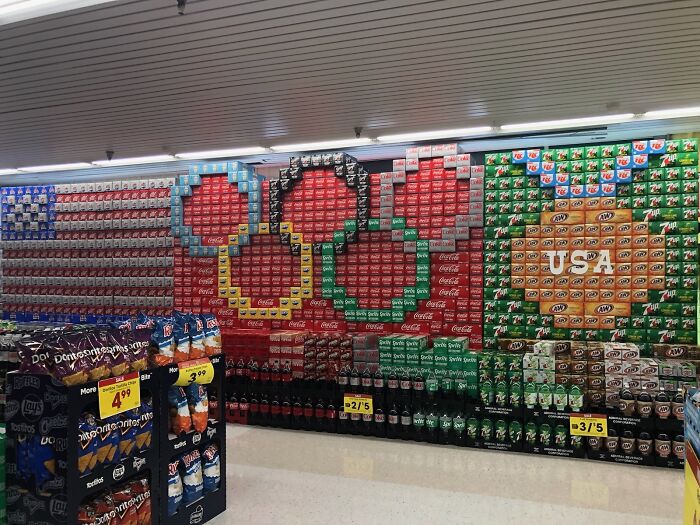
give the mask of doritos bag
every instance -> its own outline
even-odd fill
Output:
[[[125,458],[130,456],[134,453],[136,445],[136,437],[140,419],[139,409],[137,408],[120,414],[120,436],[119,449],[121,458]]]
[[[139,479],[130,483],[130,489],[135,502],[135,507],[137,511],[138,519],[138,525],[151,525],[151,515],[152,511],[151,502],[151,494],[148,480],[144,479]]]
[[[195,449],[190,452],[183,454],[180,459],[181,464],[183,488],[183,504],[189,505],[202,497],[203,491],[203,477],[202,468],[199,450]]]
[[[185,314],[176,311],[174,317],[175,322],[173,332],[174,340],[175,344],[174,361],[178,363],[190,359],[190,348],[191,344],[190,335],[190,329],[189,316]]]
[[[78,455],[78,470],[81,475],[89,474],[96,465],[97,461],[97,429],[95,417],[92,413],[84,413],[79,419],[78,424],[79,428],[78,433],[79,440]]]
[[[172,516],[177,513],[183,498],[183,484],[181,475],[179,469],[180,460],[176,460],[169,463],[168,468],[168,497],[167,512],[168,516]]]
[[[221,353],[222,349],[222,345],[221,334],[217,318],[212,314],[201,314],[201,318],[204,324],[204,330],[205,336],[204,343],[206,355],[211,356]]]
[[[149,449],[151,445],[153,424],[153,408],[151,399],[149,398],[143,400],[139,409],[139,424],[136,433],[136,446],[139,451],[143,451]]]
[[[197,359],[205,357],[206,353],[204,344],[205,338],[204,324],[200,316],[195,314],[188,314],[188,318],[190,337],[190,348],[189,359]]]
[[[207,427],[209,416],[209,412],[207,392],[206,386],[194,383],[186,387],[186,393],[189,406],[189,411],[192,419],[192,423],[195,430],[200,433],[205,431]]]
[[[202,454],[203,474],[203,483],[204,491],[207,492],[215,491],[219,488],[220,480],[220,456],[218,447],[214,444],[211,444],[205,448]]]
[[[130,485],[126,485],[112,491],[112,498],[115,505],[115,509],[119,525],[138,525],[138,516],[135,504],[135,500],[131,491]]]
[[[162,317],[156,319],[155,323],[155,327],[152,334],[152,341],[156,347],[156,353],[154,357],[154,362],[156,366],[164,366],[174,362],[175,354],[175,346],[173,334],[174,330],[173,319]]]
[[[34,435],[31,439],[31,443],[29,449],[29,459],[33,474],[34,474],[35,484],[38,491],[42,492],[45,483],[55,478],[57,468],[55,451],[54,447],[55,441],[53,437]]]
[[[171,386],[168,393],[168,398],[170,406],[171,431],[177,435],[185,434],[192,429],[192,421],[187,397],[183,388],[178,386]]]

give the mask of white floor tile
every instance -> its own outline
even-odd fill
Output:
[[[228,425],[228,488],[229,510],[212,523],[216,525],[370,524],[400,523],[404,525],[450,524],[507,525],[584,525],[598,524],[631,525],[678,525],[682,515],[683,476],[681,471],[608,464],[584,460],[551,458],[376,439]]]

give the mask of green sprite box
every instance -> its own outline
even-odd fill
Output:
[[[588,159],[598,159],[600,156],[600,146],[586,146],[585,149],[585,158]]]
[[[420,358],[420,352],[417,350],[406,350],[406,364],[413,367],[421,365]]]
[[[609,144],[611,145],[603,145],[599,147],[599,156],[602,158],[613,158],[616,156],[615,149],[615,145]]]
[[[425,350],[419,352],[419,363],[422,367],[426,367],[433,368],[434,366],[434,354],[433,350]]]
[[[455,371],[461,371],[463,368],[463,354],[448,354],[448,369]]]
[[[620,144],[616,144],[613,148],[615,157],[622,156],[628,156],[632,154],[631,143],[622,143]]]
[[[575,161],[584,159],[585,157],[585,148],[581,147],[571,147],[569,150],[569,160]]]
[[[378,348],[381,353],[385,353],[391,351],[393,345],[392,340],[392,336],[380,336],[378,339]]]
[[[434,353],[434,365],[435,369],[447,369],[448,365],[448,357],[447,353]]]
[[[403,366],[407,364],[407,359],[406,361],[407,353],[404,347],[403,349],[396,349],[392,350],[392,361],[394,365],[399,366]]]

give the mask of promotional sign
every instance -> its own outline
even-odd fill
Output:
[[[140,377],[138,372],[132,372],[132,373],[99,381],[98,388],[99,413],[101,419],[107,418],[140,407],[141,402],[140,393]]]

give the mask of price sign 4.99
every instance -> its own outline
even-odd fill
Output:
[[[347,413],[373,414],[373,399],[371,395],[359,394],[344,394],[344,411]]]
[[[100,419],[107,418],[139,407],[141,403],[140,398],[140,377],[138,372],[134,372],[126,375],[103,380],[98,383],[98,398]]]
[[[570,434],[578,436],[607,437],[608,433],[607,424],[607,416],[600,414],[576,414],[572,413],[570,416]]]

